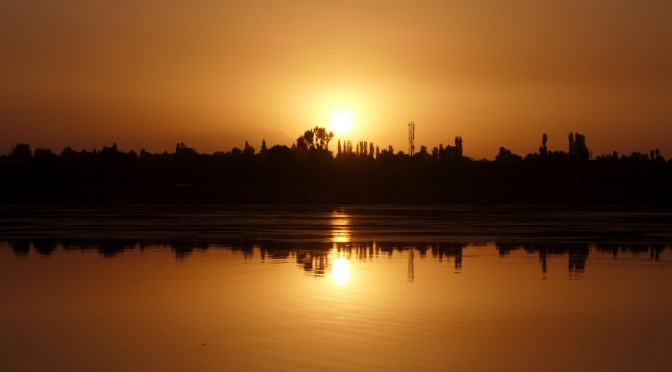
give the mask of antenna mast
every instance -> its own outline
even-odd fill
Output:
[[[408,133],[409,149],[409,153],[412,157],[413,156],[415,152],[414,141],[415,123],[412,121],[408,123]]]

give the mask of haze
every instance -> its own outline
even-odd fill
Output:
[[[91,149],[117,142],[121,149],[171,150],[179,140],[204,153],[241,147],[245,139],[258,149],[263,137],[270,144],[290,144],[306,129],[318,125],[328,127],[333,112],[346,112],[353,117],[353,129],[342,139],[364,140],[406,151],[406,122],[416,122],[416,146],[450,144],[457,134],[464,138],[465,156],[493,158],[500,145],[522,154],[537,151],[542,133],[548,133],[550,150],[566,150],[569,131],[584,133],[595,155],[616,150],[623,153],[660,148],[666,157],[672,155],[672,4],[668,1],[439,1],[166,1],[157,2],[5,0],[0,5],[0,151],[7,154],[17,142],[59,150],[64,146]]]

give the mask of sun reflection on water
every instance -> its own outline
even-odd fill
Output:
[[[350,263],[346,258],[340,257],[333,262],[332,267],[332,276],[335,284],[341,286],[345,285],[350,275]]]
[[[350,222],[347,215],[339,212],[334,212],[331,220],[332,232],[332,243],[349,243],[351,239]]]

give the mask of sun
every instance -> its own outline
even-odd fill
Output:
[[[336,112],[332,114],[330,120],[332,128],[337,134],[343,134],[347,133],[352,129],[353,125],[353,120],[351,115],[345,112]]]

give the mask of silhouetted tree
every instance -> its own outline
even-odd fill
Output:
[[[176,144],[175,151],[174,155],[179,158],[186,159],[192,158],[196,156],[198,154],[196,150],[194,148],[188,147],[185,143],[181,142],[180,142]],[[116,152],[116,144],[114,144],[113,147],[114,152]]]
[[[297,138],[296,142],[296,146],[297,150],[301,152],[305,152],[312,149],[328,149],[329,142],[330,142],[334,135],[333,132],[327,132],[325,128],[320,127],[316,127],[312,129],[305,131],[303,135]]]
[[[515,161],[522,160],[522,157],[518,155],[513,153],[508,149],[504,147],[500,147],[498,155],[496,155],[495,160],[498,161]]]
[[[76,157],[76,152],[72,150],[73,149],[69,146],[67,146],[62,149],[60,156],[63,158],[73,158],[75,155]]]
[[[455,139],[455,148],[457,149],[456,152],[457,159],[462,159],[463,155],[463,141],[461,136],[456,136]]]
[[[547,142],[548,138],[546,133],[543,133],[542,138],[542,144],[539,149],[539,154],[542,159],[546,160],[548,156]]]
[[[271,164],[273,169],[279,170],[288,169],[291,165],[293,161],[292,150],[286,146],[282,145],[275,145],[269,149],[267,153],[266,160],[269,164]]]
[[[665,159],[661,154],[661,152],[659,148],[656,148],[655,151],[655,160],[660,162],[664,162],[665,160]]]
[[[315,146],[319,149],[323,149],[328,150],[328,146],[330,142],[334,136],[333,132],[327,132],[326,128],[319,127],[315,127],[313,130],[315,134],[315,138],[316,142]]]
[[[32,151],[29,144],[19,143],[14,147],[9,156],[10,160],[23,161],[29,161],[32,155]]]
[[[430,158],[430,156],[427,150],[427,147],[421,144],[420,149],[417,153],[414,154],[415,159],[416,158],[424,161],[428,161]]]
[[[435,147],[433,147],[431,155],[431,160],[434,161],[438,161],[439,159],[439,148]]]
[[[253,156],[255,153],[255,149],[247,142],[249,141],[245,141],[243,152],[243,155],[246,156]]]
[[[49,159],[55,159],[56,157],[50,149],[36,148],[34,154],[35,161],[36,160],[43,160],[48,158]]]
[[[585,140],[585,136],[579,133],[569,133],[569,155],[570,159],[586,161],[590,158],[590,152],[586,144]]]

